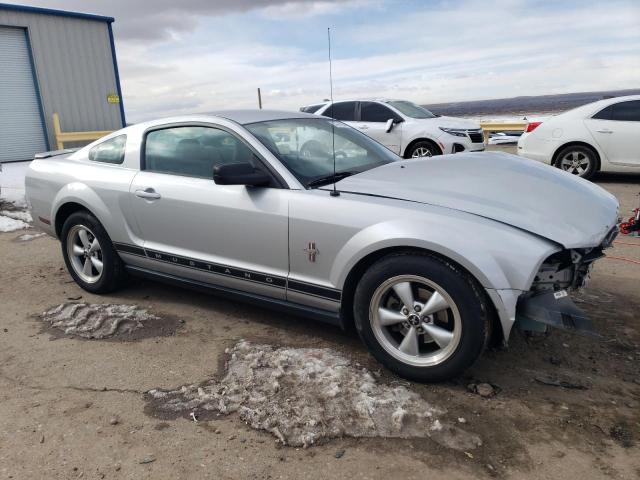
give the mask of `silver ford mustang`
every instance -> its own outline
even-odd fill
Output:
[[[26,180],[27,197],[37,226],[60,239],[65,263],[74,280],[88,292],[107,293],[122,285],[125,273],[215,291],[227,297],[257,302],[347,327],[353,324],[373,356],[398,375],[420,381],[439,381],[459,374],[476,360],[489,341],[506,341],[515,323],[534,331],[550,325],[577,330],[589,328],[589,322],[567,294],[585,284],[592,266],[616,235],[617,199],[597,186],[551,167],[501,153],[466,153],[404,161],[373,140],[340,122],[308,114],[260,110],[219,112],[213,115],[171,118],[129,126],[74,152],[62,151],[39,154],[31,164]]]

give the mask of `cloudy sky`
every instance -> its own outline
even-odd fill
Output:
[[[329,95],[327,52],[327,26],[332,28],[334,98],[392,96],[427,103],[640,87],[640,0],[574,0],[549,2],[545,0],[501,0],[490,2],[471,0],[346,0],[326,1],[280,0],[38,0],[18,3],[115,16],[114,29],[127,119],[134,122],[160,115],[257,106],[256,87],[262,87],[264,107],[290,109],[321,100]]]

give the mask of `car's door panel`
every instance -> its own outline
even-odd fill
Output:
[[[609,162],[616,164],[640,167],[640,150],[637,145],[640,137],[640,101],[628,101],[614,104],[607,107],[585,121],[586,126],[604,153]]]
[[[134,178],[131,186],[133,209],[144,239],[144,248],[156,269],[174,274],[178,272],[190,278],[253,291],[284,298],[284,287],[282,279],[286,278],[288,267],[287,230],[288,190],[268,188],[249,188],[241,185],[221,186],[210,180],[143,171]],[[158,200],[136,197],[135,191],[150,189],[162,196]]]
[[[350,124],[378,142],[382,144],[395,153],[399,155],[402,142],[402,127],[401,118],[387,107],[375,102],[360,102],[359,113],[356,122],[350,122]],[[391,131],[386,132],[386,124],[389,119],[393,119],[400,122],[395,124]]]
[[[607,149],[607,156],[612,163],[640,167],[640,121],[635,122],[617,121],[612,121],[608,123],[614,124],[611,129],[612,131]]]
[[[175,275],[280,298],[285,298],[285,286],[288,269],[288,206],[289,190],[269,187],[247,187],[243,185],[217,185],[212,178],[214,165],[242,161],[254,153],[234,135],[217,128],[187,125],[155,130],[147,134],[144,155],[144,169],[137,174],[130,185],[130,197],[137,224],[144,240],[144,256],[137,256],[134,264]]]

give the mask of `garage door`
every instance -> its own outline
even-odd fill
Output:
[[[39,106],[39,101],[36,91],[25,30],[20,28],[0,27],[0,162],[15,161],[31,159],[35,153],[47,150]]]

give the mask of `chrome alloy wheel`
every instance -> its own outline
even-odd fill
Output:
[[[68,257],[75,272],[84,282],[91,283],[96,283],[101,277],[103,270],[103,260],[101,247],[99,241],[90,229],[83,225],[74,225],[69,231],[67,237],[66,245]]]
[[[442,363],[452,355],[460,342],[462,326],[460,313],[455,303],[443,288],[427,278],[411,275],[402,275],[387,280],[376,289],[370,303],[370,320],[374,334],[379,343],[388,353],[401,362],[415,366],[433,366]]]
[[[584,175],[589,169],[591,160],[583,151],[569,151],[560,159],[560,168],[565,171],[580,176]]]
[[[432,157],[433,155],[430,149],[429,149],[425,147],[417,147],[412,153],[411,158],[413,158]]]

